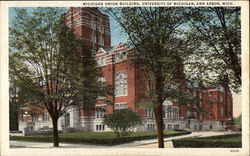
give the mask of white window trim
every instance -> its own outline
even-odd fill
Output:
[[[106,104],[102,104],[100,105],[96,105],[96,107],[101,107],[105,109],[104,111],[95,110],[95,118],[98,119],[103,119],[106,114],[107,110],[104,108],[108,106]],[[97,116],[98,114],[98,118]]]
[[[123,102],[119,103],[115,103],[115,110],[128,109],[128,103],[126,102]],[[117,105],[122,105],[120,104],[125,105],[126,105],[126,107],[117,109]]]
[[[122,72],[119,72],[115,73],[115,93],[115,97],[121,97],[128,96],[128,77],[126,72],[120,71]],[[125,94],[121,94],[117,95],[117,89],[118,91],[117,87],[116,87],[118,82],[116,80],[118,78],[116,78],[118,74],[125,74],[126,76],[126,80],[127,81],[123,82],[123,92],[126,88],[126,90]],[[122,79],[121,81],[123,81]]]

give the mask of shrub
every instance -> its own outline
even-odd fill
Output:
[[[115,134],[119,137],[128,136],[133,132],[136,125],[141,124],[141,118],[139,114],[132,111],[128,109],[123,109],[121,110],[117,110],[112,114],[106,116],[106,118],[104,118],[103,123],[108,126],[111,130],[113,130]]]
[[[241,134],[235,134],[231,135],[226,135],[216,136],[197,138],[189,138],[179,139],[173,140],[173,144],[175,148],[189,147],[194,148],[206,148],[210,147],[225,148],[240,148],[242,145],[241,138]]]

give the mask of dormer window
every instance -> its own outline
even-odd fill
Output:
[[[116,53],[115,56],[115,62],[121,62],[127,59],[127,52],[118,52],[120,53]]]

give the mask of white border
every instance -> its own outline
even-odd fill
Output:
[[[73,6],[75,7],[79,6],[84,7],[88,6],[83,6],[83,2],[85,3],[88,1],[2,1],[0,4],[0,12],[1,10],[0,19],[0,29],[0,65],[1,69],[0,80],[0,92],[1,90],[0,98],[1,102],[0,111],[0,119],[1,123],[0,128],[1,138],[0,155],[23,155],[27,156],[32,155],[32,156],[37,155],[61,155],[59,156],[68,155],[114,155],[118,156],[123,155],[144,155],[153,156],[163,155],[174,156],[174,155],[178,156],[182,155],[189,156],[203,155],[204,156],[220,155],[233,156],[249,156],[249,25],[249,1],[227,1],[233,3],[232,7],[233,6],[241,6],[242,16],[241,14],[242,28],[242,86],[243,84],[242,93],[242,102],[243,140],[242,138],[243,144],[242,148],[232,148],[234,149],[226,148],[184,148],[172,149],[164,148],[166,149],[148,148],[109,148],[105,149],[101,148],[74,148],[66,149],[58,148],[36,149],[21,148],[11,149],[9,147],[9,140],[8,125],[9,121],[8,94],[8,7],[35,7],[39,6],[48,7],[69,7]],[[199,2],[207,2],[205,1],[189,1],[194,3]],[[239,150],[239,152],[230,152],[230,150]],[[128,5],[124,5],[122,6],[115,6],[118,7],[124,7]],[[188,5],[177,5],[180,6],[190,6]],[[121,1],[124,2],[132,2],[130,1]],[[92,0],[87,2],[93,2]],[[106,1],[100,1],[104,3]],[[96,7],[95,5],[90,7]],[[195,6],[201,6],[200,4]],[[173,2],[171,1],[165,1],[168,2]]]

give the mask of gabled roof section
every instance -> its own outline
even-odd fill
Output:
[[[106,50],[101,47],[102,48],[99,48],[96,54],[97,58],[99,56],[103,56],[107,54]]]

